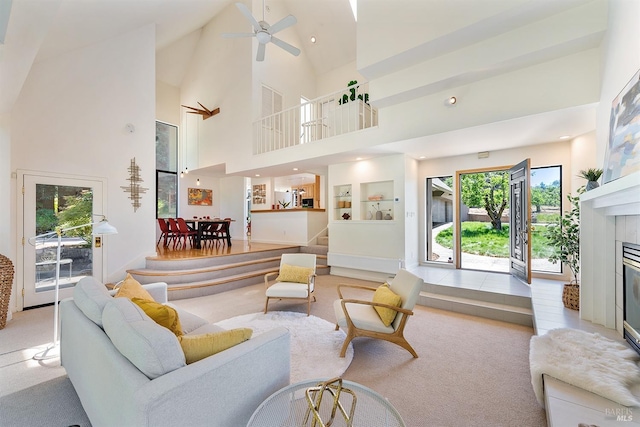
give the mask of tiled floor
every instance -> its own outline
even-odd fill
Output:
[[[580,319],[578,311],[565,308],[562,302],[562,293],[564,281],[558,281],[533,278],[531,285],[527,285],[509,274],[470,270],[461,270],[433,267],[421,266],[410,270],[415,274],[423,278],[425,282],[465,289],[525,297],[530,296],[533,310],[535,330],[538,335],[544,334],[549,330],[557,328],[573,328],[598,333],[609,338],[617,340],[623,340],[617,331]]]

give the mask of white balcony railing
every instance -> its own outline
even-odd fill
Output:
[[[372,127],[378,124],[377,110],[369,104],[367,83],[363,83],[316,99],[260,119],[254,123],[254,155],[273,151],[302,144],[312,143],[324,139]]]

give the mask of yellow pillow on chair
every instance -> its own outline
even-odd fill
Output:
[[[302,267],[283,264],[280,268],[279,274],[275,281],[282,282],[286,282],[301,283],[306,284],[310,275],[313,274],[313,268]]]
[[[402,299],[390,289],[388,284],[385,283],[377,288],[373,297],[373,302],[386,304],[393,306],[400,307],[402,303]],[[392,309],[384,307],[374,306],[374,308],[377,312],[385,326],[389,326],[394,320],[398,312]]]

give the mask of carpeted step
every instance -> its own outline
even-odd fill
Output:
[[[213,280],[207,280],[184,283],[168,284],[168,296],[169,300],[183,299],[214,294],[242,287],[263,283],[265,274],[278,271],[279,263],[276,267],[270,268],[255,270],[241,274],[229,275]],[[325,265],[316,265],[316,273],[319,275],[324,274],[328,274],[329,267]]]
[[[328,246],[329,240],[328,236],[322,236],[317,238],[317,244],[323,246]]]
[[[322,255],[326,256],[328,253],[328,246],[324,245],[307,245],[309,246],[304,246],[300,248],[300,252],[303,253],[310,253],[317,254],[319,258]]]
[[[521,301],[517,299],[508,303],[504,302],[495,302],[487,301],[493,296],[481,294],[492,294],[499,299],[501,298],[490,292],[479,293],[469,292],[466,297],[453,295],[445,293],[438,293],[422,291],[419,296],[417,304],[421,305],[466,314],[533,327],[533,311],[530,306],[530,298],[529,301],[529,307],[524,307]]]

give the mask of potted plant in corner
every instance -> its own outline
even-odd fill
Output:
[[[588,191],[598,187],[599,185],[598,180],[601,176],[603,172],[603,169],[593,168],[588,169],[580,171],[578,176],[587,180],[588,182],[586,185],[586,191]]]
[[[556,251],[547,259],[554,264],[560,261],[569,267],[572,273],[573,280],[569,283],[564,285],[562,298],[564,306],[570,309],[576,310],[580,309],[579,288],[580,252],[580,218],[579,195],[574,197],[569,194],[567,197],[572,206],[571,210],[565,212],[563,216],[554,223],[549,225],[545,232],[545,236]],[[578,194],[585,192],[582,187],[578,192]]]

